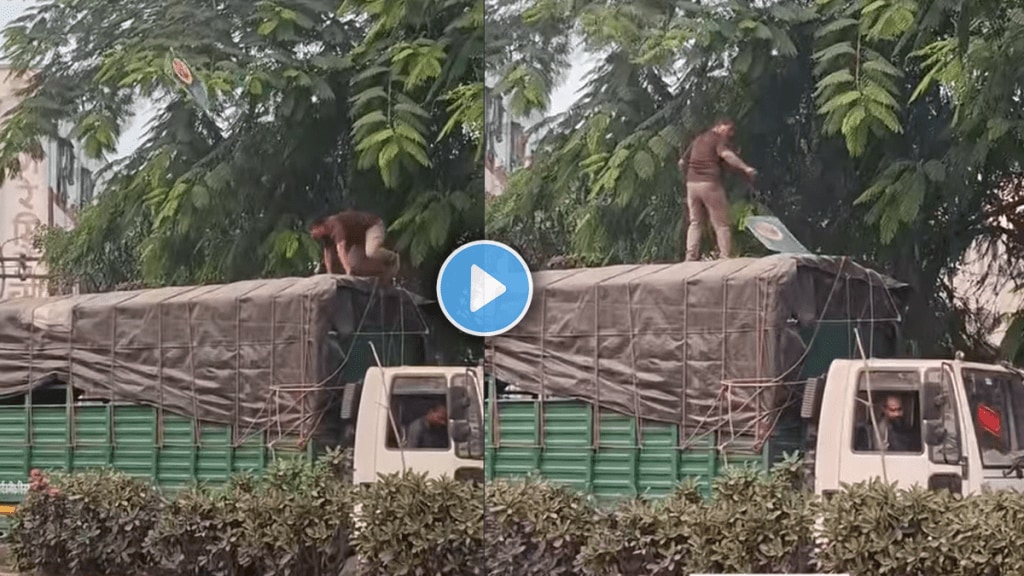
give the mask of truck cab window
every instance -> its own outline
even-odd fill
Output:
[[[391,381],[390,413],[393,424],[389,423],[387,433],[386,448],[396,450],[400,448],[407,450],[436,450],[447,451],[450,445],[447,410],[447,382],[444,376],[432,377],[399,376]],[[396,438],[395,431],[396,427],[400,436]]]
[[[917,371],[880,371],[860,374],[857,398],[854,409],[853,451],[858,452],[881,452],[883,447],[887,453],[918,454],[923,453],[922,426],[919,399],[921,378]],[[869,398],[869,376],[871,393]]]
[[[987,468],[1006,468],[1012,465],[1014,460],[1024,453],[1024,385],[1018,375],[1000,371],[965,368],[961,371],[983,466]]]

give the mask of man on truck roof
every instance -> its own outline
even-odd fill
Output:
[[[728,145],[735,133],[735,123],[728,119],[721,119],[710,129],[697,136],[686,150],[681,154],[678,164],[685,177],[689,223],[686,239],[686,261],[697,261],[699,257],[702,229],[706,220],[710,220],[716,236],[720,258],[731,258],[731,233],[728,201],[722,181],[722,163],[741,173],[751,182],[756,175],[756,170],[746,164]]]
[[[343,272],[350,275],[377,277],[387,282],[397,274],[399,267],[399,257],[397,253],[386,249],[382,246],[385,236],[383,220],[375,214],[363,211],[347,210],[314,221],[310,228],[310,236],[322,245],[322,265],[330,275]]]

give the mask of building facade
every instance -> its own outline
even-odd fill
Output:
[[[507,186],[509,175],[515,170],[529,165],[532,152],[531,143],[531,130],[544,116],[538,113],[525,117],[517,117],[512,113],[509,101],[494,89],[494,82],[488,81],[485,85],[485,134],[486,138],[485,179],[485,194],[492,197],[501,194]]]
[[[0,187],[0,298],[47,296],[46,271],[40,260],[41,252],[33,245],[37,233],[42,226],[69,228],[75,225],[79,211],[94,200],[96,185],[96,174],[102,162],[86,157],[77,143],[70,136],[72,127],[68,125],[60,129],[61,137],[44,142],[44,157],[40,162],[23,155],[21,174],[4,182]],[[18,103],[18,93],[25,85],[27,79],[11,76],[7,68],[0,64],[0,119]]]
[[[1004,246],[997,244],[987,246],[975,241],[962,259],[953,277],[954,293],[962,305],[973,313],[981,316],[983,321],[975,328],[988,333],[988,343],[994,347],[999,347],[1007,333],[1013,315],[1024,309],[1024,293],[1017,288],[1009,276],[1000,272],[993,264],[1008,257]]]

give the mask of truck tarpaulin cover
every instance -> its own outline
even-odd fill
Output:
[[[758,436],[766,432],[792,391],[783,384],[795,382],[808,348],[801,334],[836,320],[858,319],[866,339],[872,320],[891,329],[901,316],[904,285],[842,258],[782,254],[768,257],[657,265],[624,265],[599,268],[534,272],[535,290],[531,308],[521,323],[505,334],[487,339],[486,359],[496,378],[524,391],[549,397],[578,398],[619,412],[658,421],[682,424],[690,432],[727,428],[736,434]]]
[[[0,301],[0,395],[21,394],[56,377],[71,384],[87,398],[150,404],[205,420],[258,431],[272,426],[283,433],[308,434],[320,419],[327,397],[323,390],[339,368],[327,365],[328,331],[337,331],[340,336],[387,332],[423,333],[427,330],[418,311],[419,299],[399,288],[376,289],[376,280],[320,275],[311,277],[245,281],[232,284],[166,288],[46,298],[15,298]]]

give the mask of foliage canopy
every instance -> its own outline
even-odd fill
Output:
[[[93,158],[111,154],[136,107],[155,101],[161,107],[145,142],[130,156],[109,164],[97,203],[81,212],[78,227],[70,232],[52,230],[42,238],[46,263],[58,282],[80,282],[85,290],[107,290],[128,282],[155,285],[221,282],[255,277],[308,274],[320,253],[304,231],[313,218],[347,207],[376,211],[390,224],[389,235],[429,286],[442,258],[462,239],[482,237],[482,183],[483,1],[474,0],[345,0],[225,0],[216,2],[125,0],[50,0],[37,5],[5,30],[4,54],[18,74],[35,73],[23,101],[9,113],[0,142],[0,181],[18,170],[23,152],[39,157],[42,140],[69,131]],[[209,92],[210,108],[206,114],[169,73],[170,57],[185,59]]]
[[[751,213],[777,214],[813,252],[852,255],[912,284],[916,291],[906,326],[923,342],[947,332],[946,347],[977,349],[975,334],[989,327],[953,296],[952,276],[971,248],[1002,251],[990,270],[1016,284],[1024,277],[1018,209],[1024,199],[1018,180],[1024,155],[1024,125],[1019,104],[1023,74],[1011,59],[1024,41],[1024,11],[1009,3],[945,0],[923,3],[906,0],[725,1],[647,0],[627,5],[603,1],[525,0],[494,14],[488,25],[487,68],[499,78],[497,87],[525,110],[543,110],[556,79],[567,70],[567,59],[531,46],[524,38],[578,38],[581,47],[602,57],[579,99],[567,112],[542,124],[531,168],[514,173],[507,191],[487,212],[488,235],[528,248],[527,255],[539,266],[554,255],[567,255],[584,265],[676,259],[681,252],[685,197],[676,162],[679,148],[721,115],[739,120],[739,152],[760,172],[756,191],[733,184],[731,191],[736,227]],[[742,250],[757,253],[748,236],[739,235]]]

